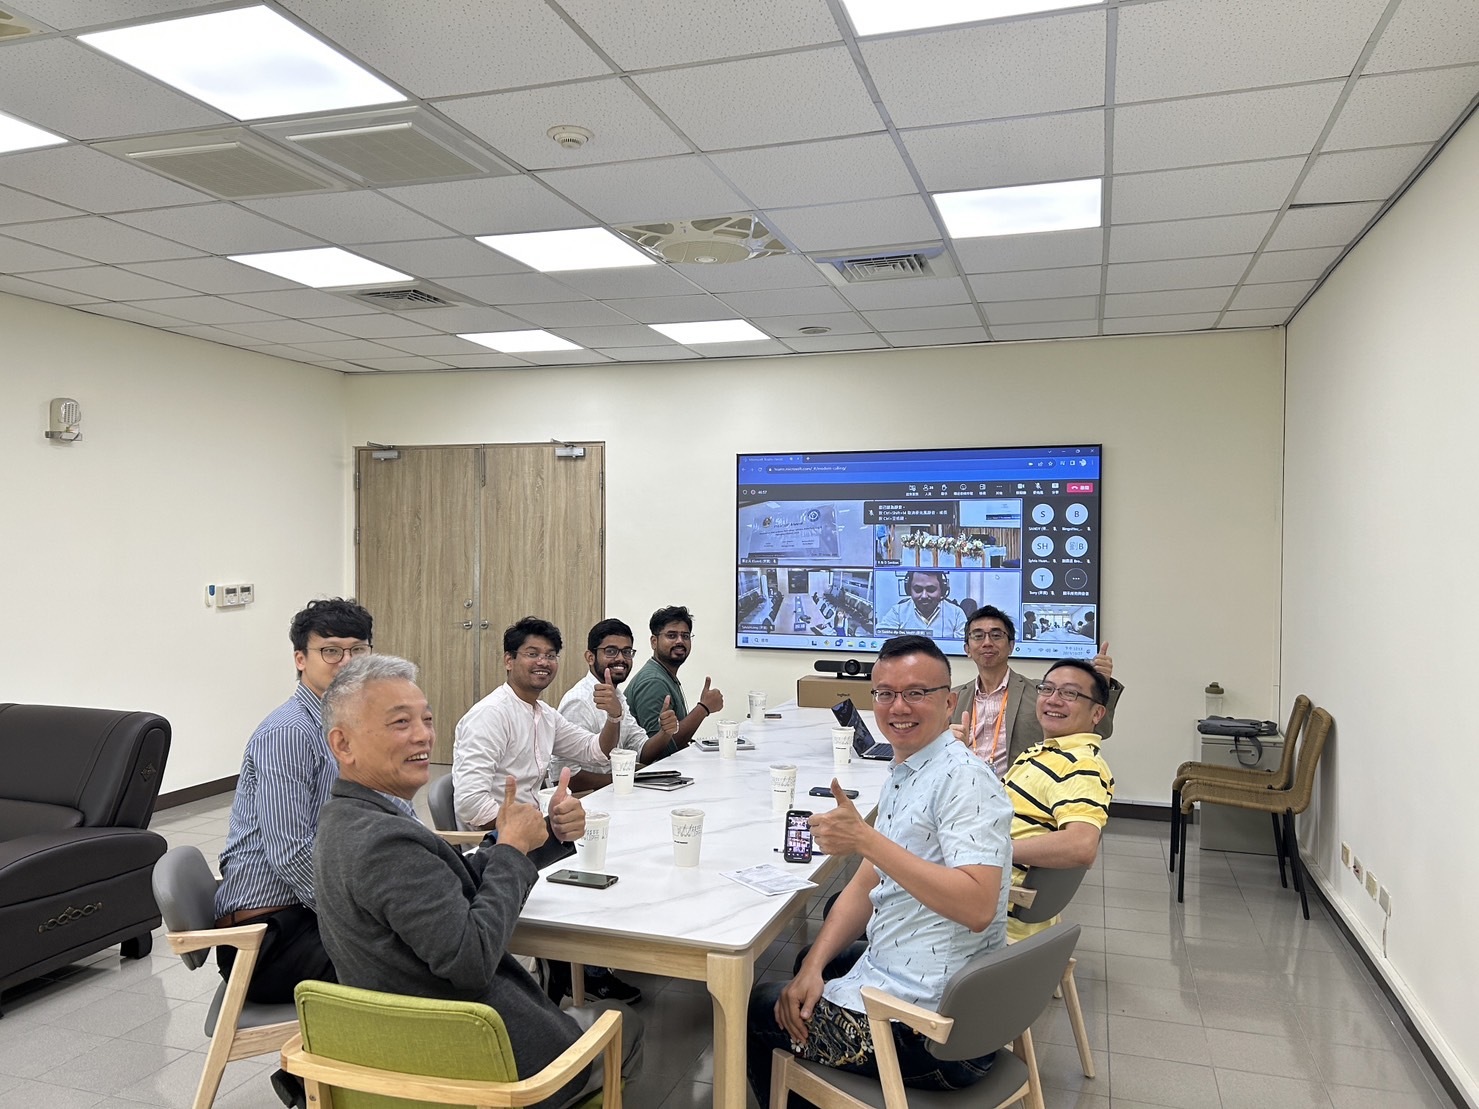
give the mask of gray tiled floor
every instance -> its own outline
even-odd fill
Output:
[[[1099,1076],[1084,1079],[1062,1004],[1054,1002],[1034,1030],[1049,1109],[1134,1109],[1138,1106],[1243,1109],[1314,1106],[1326,1109],[1427,1109],[1450,1105],[1358,960],[1317,905],[1303,922],[1295,893],[1280,888],[1272,858],[1191,851],[1186,903],[1178,907],[1166,868],[1167,826],[1123,819],[1111,824],[1098,862],[1067,914],[1083,926],[1076,973]],[[52,1109],[188,1109],[203,1057],[205,1004],[218,981],[212,966],[192,974],[159,943],[146,961],[122,963],[115,950],[7,994],[0,1029],[0,1106],[45,1105]],[[712,1103],[709,999],[699,984],[631,974],[646,992],[647,1070],[625,1097],[633,1109],[687,1109]],[[153,824],[172,844],[195,843],[213,862],[224,840],[229,796],[164,811]],[[275,1062],[266,1057],[230,1064],[216,1105],[222,1109],[277,1109],[266,1079]],[[757,977],[784,979],[798,950],[817,928],[820,901],[760,962]]]

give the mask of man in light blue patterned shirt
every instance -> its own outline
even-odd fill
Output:
[[[907,634],[885,642],[873,670],[875,717],[882,738],[894,745],[894,762],[880,798],[875,828],[868,826],[834,780],[835,809],[810,818],[817,846],[832,855],[859,854],[864,861],[837,900],[790,983],[765,983],[753,990],[749,1007],[749,1067],[751,1084],[763,1109],[768,1103],[772,1048],[784,1048],[806,1059],[861,1074],[877,1075],[874,1049],[860,991],[870,984],[915,1005],[938,1008],[948,980],[974,957],[1004,944],[1008,885],[1001,879],[1011,863],[1011,807],[995,773],[952,735],[948,725],[955,706],[949,662],[931,639]],[[905,1085],[928,1089],[959,1089],[986,1075],[995,1055],[957,1062],[934,1058],[919,1034],[894,1022],[894,1037]]]

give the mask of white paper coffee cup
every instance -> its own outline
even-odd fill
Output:
[[[614,792],[618,795],[631,794],[634,790],[634,777],[636,768],[637,752],[627,749],[612,750],[610,755]]]
[[[540,812],[545,815],[549,815],[549,806],[558,787],[548,787],[539,790],[536,796],[536,802]]]
[[[605,868],[610,826],[610,814],[602,811],[586,811],[585,835],[579,843],[581,869],[592,872],[602,872]]]
[[[739,722],[732,720],[718,720],[716,724],[720,758],[731,759],[738,757]]]
[[[854,738],[854,732],[852,728],[846,727],[834,727],[830,730],[834,760],[834,768],[847,767],[850,762]]]
[[[674,864],[679,867],[698,867],[704,819],[704,810],[695,808],[680,808],[671,810],[671,820],[674,855]]]
[[[752,690],[748,692],[749,715],[752,722],[763,723],[767,706],[767,696],[765,692]]]
[[[793,806],[797,772],[796,766],[791,764],[772,764],[770,768],[771,776],[772,814],[784,814]]]

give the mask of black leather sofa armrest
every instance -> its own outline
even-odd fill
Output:
[[[0,907],[60,894],[131,871],[152,867],[168,848],[162,835],[143,829],[121,828],[81,828],[26,836],[0,843]]]

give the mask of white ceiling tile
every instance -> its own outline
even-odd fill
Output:
[[[1166,0],[1160,3],[1122,6],[1118,20],[1115,93],[1118,103],[1284,84],[1345,76],[1351,72],[1388,0],[1223,0],[1218,4],[1198,0]]]
[[[0,274],[0,292],[31,299],[69,306],[93,302],[97,300],[95,296],[83,294],[46,285],[23,278]]]
[[[0,272],[13,274],[35,271],[85,267],[91,264],[88,260],[32,243],[0,234]]]
[[[299,287],[295,283],[258,269],[221,258],[191,258],[179,260],[133,263],[126,266],[129,270],[202,293],[216,295],[230,293],[295,289]]]
[[[474,354],[456,354],[440,356],[436,359],[453,368],[472,369],[511,368],[527,368],[530,364],[521,359],[489,350]]]
[[[108,213],[136,209],[196,203],[212,199],[204,194],[89,148],[77,145],[7,155],[0,159],[0,182],[91,212]]]
[[[252,352],[292,361],[300,362],[310,365],[317,365],[321,362],[327,363],[330,359],[317,357],[306,353],[304,349],[294,344],[279,343],[269,343],[268,345],[252,348]]]
[[[227,298],[237,303],[286,317],[300,319],[323,318],[379,311],[371,306],[344,296],[298,286],[290,290],[233,294]]]
[[[1251,253],[1236,255],[1161,261],[1114,263],[1109,266],[1107,291],[1111,293],[1154,291],[1184,288],[1202,288],[1234,285],[1241,280],[1252,259]]]
[[[674,345],[667,347],[657,346],[639,347],[613,348],[603,351],[612,359],[623,362],[645,362],[687,360],[695,357],[689,348]]]
[[[613,309],[594,300],[584,299],[544,303],[519,303],[510,309],[512,313],[527,321],[540,327],[591,327],[629,324],[629,320]],[[563,295],[570,296],[574,294],[566,289]]]
[[[546,275],[530,273],[509,275],[456,278],[448,278],[441,283],[454,290],[481,302],[494,306],[543,303],[564,300],[584,300],[584,295]]]
[[[336,371],[345,374],[362,374],[367,375],[380,372],[366,368],[344,360],[324,360],[311,363],[322,368]]]
[[[92,266],[81,268],[58,270],[30,274],[31,279],[106,300],[147,300],[184,295],[188,290],[110,266]]]
[[[792,352],[784,344],[774,340],[755,341],[711,344],[690,344],[690,349],[706,357],[712,358],[735,357],[757,357],[781,355],[788,355]]]
[[[702,288],[717,293],[778,288],[799,288],[827,284],[827,279],[811,260],[797,255],[754,258],[738,264],[702,265],[698,264],[676,265],[671,268]]]
[[[1317,157],[1293,201],[1299,204],[1320,204],[1359,201],[1384,200],[1396,193],[1431,148],[1427,143],[1370,150],[1354,150],[1323,154]]]
[[[833,205],[767,211],[770,224],[800,250],[810,252],[867,251],[880,246],[936,241],[942,237],[926,203],[917,195],[858,201]]]
[[[1114,176],[1110,185],[1112,221],[1117,224],[1179,219],[1262,211],[1275,211],[1282,207],[1306,160],[1302,157],[1288,158]]]
[[[123,212],[111,217],[118,221],[214,254],[227,254],[300,249],[323,245],[322,240],[306,235],[230,203],[209,203],[146,211]]]
[[[790,344],[793,338],[801,337],[801,328],[821,326],[829,328],[832,335],[851,335],[867,333],[872,330],[859,314],[849,312],[819,312],[815,313],[748,317],[753,324],[770,334]]]
[[[317,195],[276,198],[243,202],[247,207],[277,221],[340,244],[433,238],[449,233],[442,226],[372,190],[358,190]]]
[[[1095,319],[1098,314],[1098,297],[1076,297],[1033,301],[1021,301],[983,304],[989,324],[994,328],[1000,324],[1011,324],[1085,320]]]
[[[1279,251],[1264,251],[1254,264],[1247,278],[1248,283],[1265,283],[1314,280],[1320,278],[1341,253],[1344,247],[1332,246],[1319,248]]]
[[[469,355],[476,354],[487,349],[452,335],[437,334],[423,337],[391,337],[383,340],[382,345],[410,354],[441,359],[449,355]]]
[[[364,358],[398,357],[405,353],[365,339],[337,337],[330,335],[324,339],[309,340],[293,343],[305,355],[316,358],[351,359],[357,361]]]
[[[885,334],[894,332],[967,327],[979,325],[979,315],[973,305],[957,305],[878,310],[864,312],[863,317],[872,327]]]
[[[1341,81],[1120,107],[1115,111],[1113,168],[1116,173],[1273,158],[1307,154],[1322,131],[1342,87]]]
[[[154,328],[165,328],[178,325],[180,321],[147,308],[123,303],[100,303],[79,306],[81,310],[92,314],[105,316]]]
[[[716,150],[877,131],[883,122],[846,48],[828,47],[802,52],[703,65],[642,75],[634,79],[643,92],[702,150]]]
[[[1291,308],[1300,303],[1314,287],[1314,281],[1243,285],[1230,307],[1236,309]]]
[[[340,333],[299,320],[285,319],[276,321],[252,322],[231,324],[226,329],[269,340],[269,342],[298,346],[307,343],[332,341],[340,338]]]
[[[1479,61],[1479,7],[1470,0],[1403,0],[1384,32],[1366,67],[1366,73],[1422,68]]]
[[[179,319],[203,325],[214,325],[273,320],[280,317],[261,309],[212,296],[190,296],[148,301],[145,305]]]
[[[710,294],[688,296],[617,299],[607,301],[609,306],[636,321],[649,324],[707,321],[732,319],[736,317],[735,311]]]
[[[359,338],[374,339],[418,337],[442,338],[439,333],[414,321],[415,311],[402,313],[388,311],[335,317],[318,318],[314,322],[318,326]]]
[[[607,356],[596,351],[581,350],[579,351],[562,351],[524,352],[519,356],[527,361],[536,365],[588,365],[604,363],[612,360]]]
[[[1212,329],[1218,318],[1218,312],[1213,312],[1115,318],[1105,318],[1102,329],[1104,334],[1150,334],[1167,332],[1190,331]]]
[[[1053,269],[1016,271],[996,274],[973,275],[969,279],[969,283],[977,298],[982,301],[1036,300],[1099,294],[1102,270],[1097,266]]]
[[[0,102],[7,110],[39,126],[76,139],[90,140],[149,132],[213,126],[228,122],[228,118],[72,40],[53,38],[7,44],[0,72]],[[66,88],[67,96],[55,96],[56,88]]]
[[[1360,77],[1322,147],[1325,151],[1437,141],[1464,112],[1479,88],[1479,67],[1471,66]]]
[[[513,316],[490,307],[470,306],[457,306],[447,308],[419,309],[416,313],[416,323],[450,333],[473,333],[491,331],[527,329],[526,323]]]
[[[390,372],[401,372],[446,369],[448,364],[430,358],[411,356],[360,359],[358,364],[377,371]]]
[[[961,190],[1101,176],[1104,172],[1105,114],[1097,109],[1017,119],[999,120],[903,132],[901,137],[926,187],[932,191]]]
[[[611,70],[559,15],[541,0],[499,0],[495,19],[481,0],[439,0],[434,9],[393,0],[284,0],[284,5],[388,77],[424,99],[552,82],[607,73]]]
[[[890,332],[883,333],[883,338],[895,347],[914,347],[937,346],[987,342],[990,337],[982,327],[960,327],[929,330]]]
[[[587,349],[603,349],[629,347],[647,347],[664,346],[668,341],[659,333],[644,325],[629,322],[623,325],[581,326],[563,326],[559,328],[559,335]],[[671,344],[672,349],[683,350],[676,344]]]
[[[1103,259],[1103,229],[1094,228],[1034,234],[957,240],[953,243],[964,271],[971,274],[1100,264]]]
[[[268,344],[264,341],[250,336],[246,336],[208,325],[196,325],[180,326],[176,325],[170,328],[174,333],[184,336],[196,338],[212,342],[247,348]]]
[[[436,108],[487,142],[512,161],[528,169],[564,168],[595,163],[649,158],[686,153],[690,147],[623,79],[609,78],[440,102]],[[564,123],[577,124],[595,135],[582,147],[566,150],[550,138],[547,132],[551,126]]]
[[[1110,262],[1125,262],[1250,253],[1257,249],[1275,218],[1275,213],[1267,212],[1187,220],[1114,226],[1110,233]]]
[[[1060,321],[1056,322],[1021,324],[993,325],[992,334],[997,341],[1020,341],[1086,337],[1099,335],[1098,321]]]
[[[877,349],[884,349],[887,344],[881,337],[870,332],[865,334],[843,334],[837,333],[815,336],[788,336],[782,341],[791,349],[799,353],[814,353],[832,351],[843,351]]]
[[[609,302],[617,298],[678,296],[699,294],[703,290],[680,274],[677,267],[659,265],[642,267],[568,272],[561,274],[561,282],[590,297]],[[694,267],[683,267],[684,272],[690,272]],[[755,263],[747,262],[736,265],[747,266]],[[722,268],[738,268],[734,264]]]
[[[917,188],[891,137],[882,133],[806,143],[713,154],[713,162],[756,207],[792,207],[915,193]]]
[[[1231,287],[1171,290],[1150,292],[1108,294],[1105,298],[1104,318],[1132,316],[1156,316],[1203,312],[1218,312],[1225,306],[1232,291]]]
[[[849,307],[833,287],[814,287],[813,288],[742,291],[722,294],[721,299],[743,317],[793,315],[800,313],[844,312]]]
[[[917,307],[968,303],[972,297],[963,280],[956,277],[943,278],[918,278],[890,280],[842,285],[838,291],[855,309],[866,310]]]
[[[450,277],[479,276],[533,272],[528,267],[471,239],[458,237],[400,242],[360,244],[356,246],[355,252],[373,260],[418,277],[438,280]]]
[[[55,219],[83,214],[80,211],[24,192],[0,186],[0,225],[39,220]]]
[[[735,5],[694,4],[691,0],[624,0],[619,5],[606,0],[562,0],[561,7],[624,69],[658,68],[729,56],[751,54],[835,41],[841,36],[824,0],[751,0]]]
[[[1282,216],[1265,249],[1278,251],[1321,246],[1343,246],[1355,239],[1380,208],[1380,202],[1357,203],[1309,208],[1291,209]]]
[[[1218,327],[1263,327],[1284,325],[1290,314],[1290,309],[1284,308],[1275,309],[1235,310],[1224,312]]]
[[[99,216],[85,216],[62,220],[37,222],[9,227],[6,233],[11,236],[100,262],[112,264],[198,257],[198,251]]]
[[[862,55],[896,127],[908,127],[1061,111],[1104,105],[1105,13],[1099,10],[861,42]]]
[[[164,15],[213,4],[216,0],[25,0],[25,14],[44,21],[52,27],[67,30],[106,23]]]
[[[688,155],[679,157],[545,172],[537,175],[553,189],[606,222],[633,223],[696,218],[749,211],[747,203],[699,156]]]
[[[399,187],[383,190],[387,196],[456,230],[469,234],[513,233],[590,226],[590,218],[558,197],[534,179],[520,176],[499,177]]]

